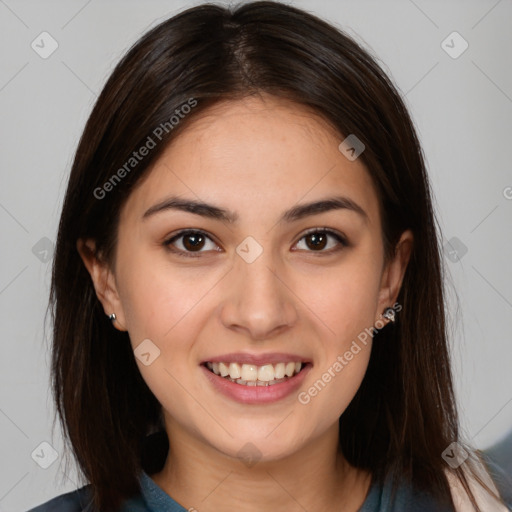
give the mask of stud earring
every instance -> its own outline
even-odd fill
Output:
[[[396,313],[394,309],[390,307],[389,307],[385,309],[382,315],[393,323],[395,323],[396,319]]]
[[[115,313],[113,313],[109,315],[109,318],[111,322],[115,322],[116,318],[116,317]]]

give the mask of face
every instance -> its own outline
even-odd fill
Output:
[[[105,265],[86,261],[107,314],[117,313],[116,327],[128,331],[142,376],[164,408],[168,430],[186,431],[201,443],[234,457],[248,441],[257,448],[261,457],[272,461],[293,453],[334,428],[359,387],[368,365],[372,341],[366,330],[381,321],[383,309],[395,303],[407,261],[408,233],[404,235],[398,257],[385,266],[377,192],[360,158],[350,162],[338,148],[343,138],[322,120],[300,106],[264,96],[219,104],[190,124],[168,148],[126,202],[121,213],[114,273]],[[104,289],[98,285],[105,279],[109,284]]]

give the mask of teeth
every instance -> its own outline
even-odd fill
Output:
[[[299,372],[303,368],[303,363],[299,362],[283,362],[275,364],[266,364],[261,366],[257,366],[252,364],[239,364],[234,362],[230,363],[225,362],[215,363],[207,362],[206,365],[212,372],[239,384],[251,386],[263,386],[272,385],[283,381]]]
[[[230,363],[229,366],[229,374],[232,379],[239,379],[241,376],[240,367],[238,363]]]
[[[229,369],[227,365],[221,362],[220,364],[219,362],[219,372],[222,377],[224,377],[228,375],[229,373]]]
[[[284,377],[285,375],[285,363],[279,363],[275,365],[275,379],[280,379]]]
[[[243,364],[241,368],[241,378],[247,381],[255,381],[257,380],[258,372],[258,367],[254,365]]]
[[[294,374],[295,368],[295,363],[291,362],[290,362],[286,364],[285,369],[285,375],[289,377],[290,377]],[[214,364],[215,366],[215,363]],[[215,369],[214,370],[215,372]]]
[[[267,382],[271,380],[274,380],[275,374],[274,367],[270,364],[262,366],[258,368],[257,377],[260,382],[261,381]],[[299,365],[300,367],[300,362]]]

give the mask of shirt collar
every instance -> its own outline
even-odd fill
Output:
[[[150,512],[188,512],[185,508],[172,499],[167,493],[163,491],[149,475],[144,471],[142,470],[140,478],[141,489],[143,498]]]

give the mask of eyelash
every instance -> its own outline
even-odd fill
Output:
[[[194,234],[201,235],[215,243],[211,237],[207,235],[207,233],[200,230],[188,229],[179,232],[163,242],[163,245],[170,251],[180,256],[196,258],[199,257],[202,252],[208,252],[206,251],[183,251],[172,246],[172,243],[179,239],[188,235],[192,235]],[[337,240],[341,246],[327,250],[315,251],[311,250],[305,252],[316,253],[320,255],[325,254],[331,254],[340,250],[344,247],[348,247],[350,245],[345,237],[339,233],[329,228],[312,228],[304,233],[297,243],[309,235],[314,234],[318,234],[320,233],[329,235]]]

